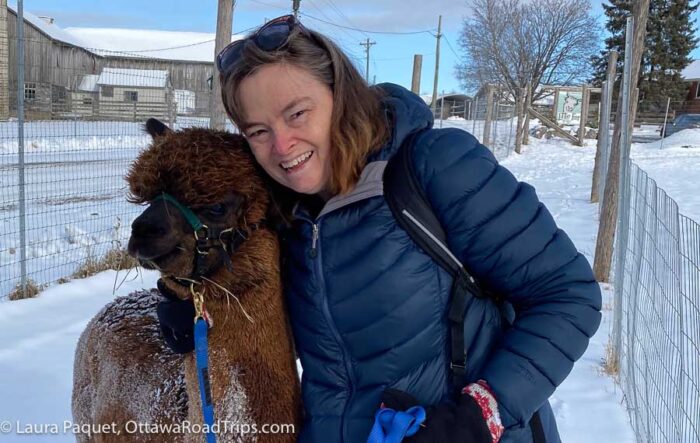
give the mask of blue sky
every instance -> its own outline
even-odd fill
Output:
[[[354,58],[363,72],[365,68],[364,48],[359,43],[367,38],[378,43],[370,49],[370,80],[394,82],[410,88],[413,54],[424,54],[420,91],[431,93],[435,66],[436,39],[429,33],[407,34],[372,34],[329,25],[320,20],[347,27],[375,31],[406,32],[437,29],[438,15],[442,14],[444,39],[442,38],[438,89],[448,91],[461,89],[454,75],[454,68],[460,50],[458,45],[459,33],[463,18],[469,14],[469,3],[465,0],[301,0],[302,21],[308,26],[332,37]],[[35,14],[54,17],[59,27],[107,27],[180,31],[215,32],[217,0],[127,0],[109,1],[79,0],[25,0],[24,9]],[[238,0],[234,12],[233,32],[239,32],[261,24],[267,19],[288,13],[291,9],[292,0]],[[593,12],[603,24],[604,16],[600,0],[592,0]],[[693,55],[700,58],[700,51],[696,50]]]

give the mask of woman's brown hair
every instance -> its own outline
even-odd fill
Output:
[[[378,88],[370,88],[347,56],[331,40],[319,33],[296,26],[285,45],[279,50],[267,52],[259,48],[250,40],[245,43],[239,60],[227,74],[221,74],[222,98],[227,114],[237,126],[245,119],[238,95],[240,83],[262,66],[277,63],[286,63],[305,70],[331,89],[333,96],[333,105],[331,127],[331,174],[329,189],[332,195],[347,193],[357,181],[364,165],[367,155],[379,149],[386,141],[389,135],[388,123],[380,102],[382,94]]]

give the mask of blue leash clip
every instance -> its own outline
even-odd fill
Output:
[[[420,429],[420,425],[425,421],[426,415],[425,409],[421,406],[415,406],[403,411],[396,411],[390,408],[384,408],[377,411],[375,415],[375,420],[368,439],[366,443],[400,443],[405,436],[412,436]]]

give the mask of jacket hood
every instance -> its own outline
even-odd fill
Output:
[[[378,151],[368,156],[368,162],[389,159],[408,136],[422,130],[431,128],[433,124],[433,114],[431,110],[419,96],[400,86],[390,83],[384,83],[374,86],[384,92],[383,103],[387,119],[391,127],[391,136],[387,143]]]

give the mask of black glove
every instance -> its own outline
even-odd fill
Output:
[[[405,437],[401,443],[492,443],[492,436],[483,417],[481,408],[472,397],[466,394],[460,394],[458,401],[455,405],[445,404],[424,407],[426,414],[426,418],[417,433],[410,437]],[[386,389],[382,395],[381,399],[384,406],[399,411],[403,411],[411,407],[419,405],[418,401],[408,393],[393,389]]]
[[[157,314],[159,321],[161,331],[168,347],[174,352],[178,354],[185,354],[194,350],[194,323],[195,309],[191,300],[183,300],[179,298],[164,285],[161,280],[158,280],[157,285],[160,292],[167,300],[160,302],[157,307]]]

